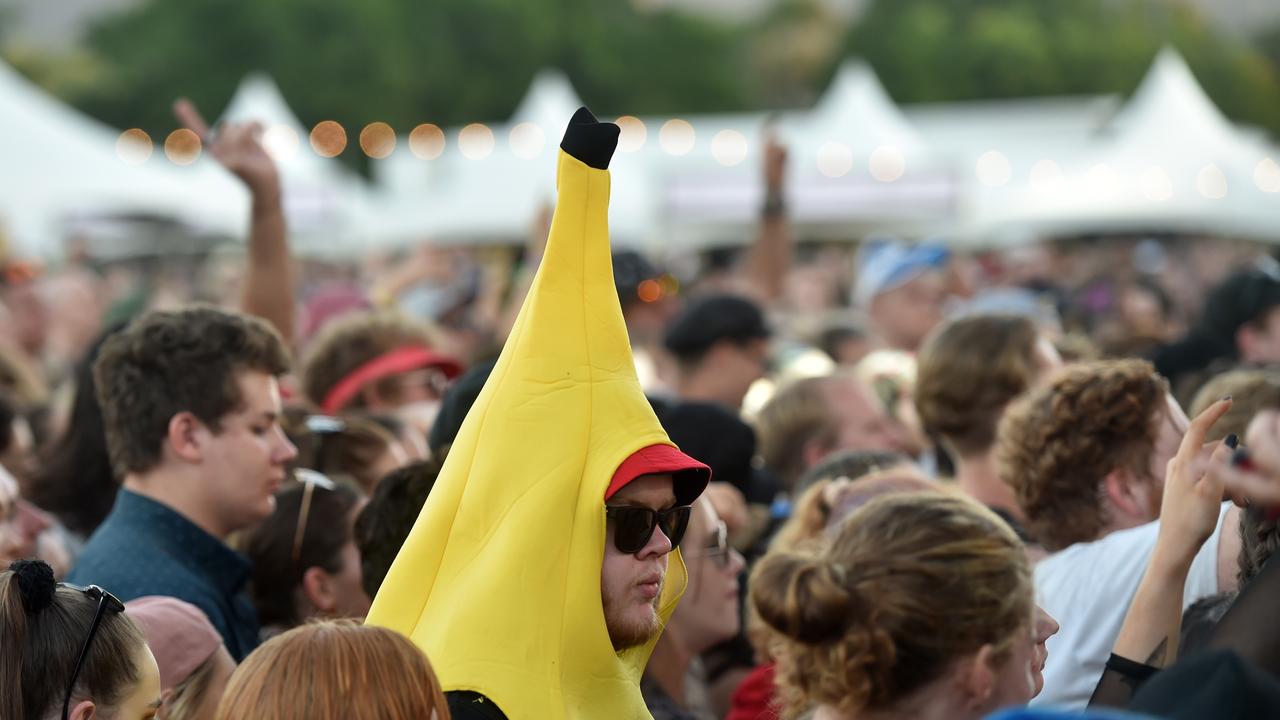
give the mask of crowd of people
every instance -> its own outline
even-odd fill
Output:
[[[693,271],[608,243],[609,167],[620,131],[580,109],[561,142],[555,211],[538,220],[519,259],[491,262],[474,252],[424,247],[397,261],[327,268],[291,256],[279,177],[254,124],[209,129],[189,102],[175,113],[252,193],[247,252],[210,261],[242,265],[206,293],[155,271],[142,290],[76,256],[49,272],[10,258],[0,282],[0,618],[0,717],[7,719],[477,718],[713,720],[1076,717],[1249,718],[1280,714],[1280,640],[1269,617],[1280,588],[1280,382],[1280,264],[1262,247],[1201,238],[1088,238],[980,252],[874,236],[849,247],[799,243],[787,221],[786,149],[772,139],[763,150],[761,226],[740,253],[715,253]]]

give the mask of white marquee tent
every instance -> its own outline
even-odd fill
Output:
[[[58,256],[63,250],[62,241],[73,228],[84,228],[103,219],[137,217],[171,220],[186,224],[199,234],[234,235],[242,233],[247,217],[247,195],[231,176],[207,159],[185,166],[174,165],[156,146],[146,158],[116,151],[120,133],[88,118],[44,93],[5,64],[0,65],[0,158],[5,171],[0,174],[0,235],[8,236],[19,253],[41,257]]]

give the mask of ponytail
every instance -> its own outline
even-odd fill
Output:
[[[59,586],[49,565],[37,560],[12,562],[7,571],[0,573],[0,718],[7,720],[35,720],[47,716],[55,706],[60,707],[78,655],[97,609],[97,603],[78,589]],[[141,673],[136,660],[137,650],[146,643],[137,627],[124,613],[105,613],[78,679],[75,697],[91,697],[100,708],[108,712],[139,679]]]

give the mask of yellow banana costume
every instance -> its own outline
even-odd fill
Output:
[[[626,720],[649,717],[638,687],[653,644],[615,653],[606,628],[601,593],[601,567],[606,536],[605,497],[640,474],[674,472],[677,501],[688,504],[703,490],[710,475],[705,467],[677,451],[658,422],[639,385],[613,278],[608,234],[609,162],[618,140],[618,126],[597,121],[584,107],[573,116],[561,146],[558,164],[558,199],[545,254],[530,292],[494,370],[463,425],[418,520],[377,595],[367,621],[402,632],[426,651],[446,691],[469,690],[491,699],[511,720]],[[671,554],[658,612],[664,623],[669,618],[688,580],[678,551]]]

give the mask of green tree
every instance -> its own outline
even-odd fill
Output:
[[[540,67],[564,68],[586,102],[604,111],[624,113],[697,112],[745,106],[746,85],[739,70],[740,43],[732,31],[714,22],[669,12],[639,13],[628,0],[559,0],[535,3],[524,0],[360,0],[262,0],[232,4],[221,0],[148,1],[133,10],[105,20],[90,32],[89,46],[103,64],[101,83],[70,99],[111,124],[163,132],[175,126],[168,108],[173,97],[186,94],[204,108],[222,108],[246,73],[260,69],[274,76],[305,125],[332,118],[352,130],[374,120],[387,121],[402,132],[420,122],[451,124],[506,119]]]
[[[848,33],[839,56],[863,56],[875,67],[890,93],[900,102],[934,101],[1088,93],[1131,93],[1161,47],[1168,43],[1181,51],[1206,91],[1224,111],[1236,119],[1280,130],[1280,77],[1262,55],[1246,42],[1225,36],[1188,6],[1154,0],[1077,0],[1050,2],[1039,0],[879,0]]]

